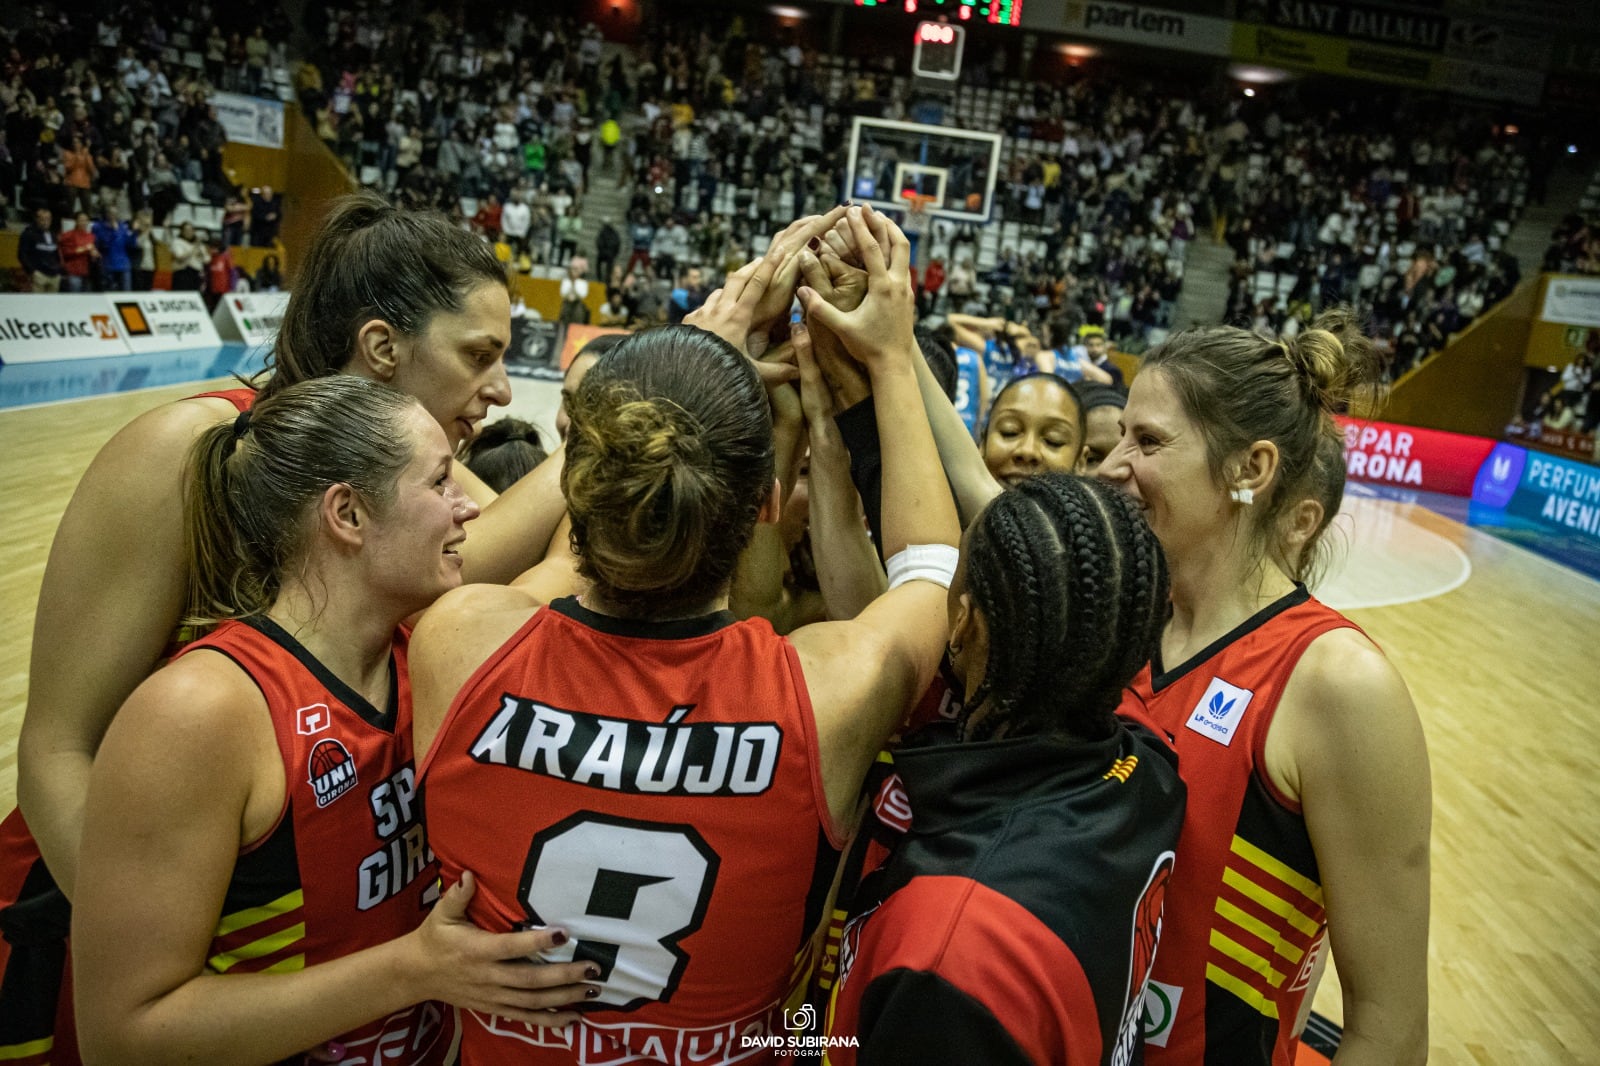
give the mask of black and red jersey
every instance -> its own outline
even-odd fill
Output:
[[[1167,906],[1167,926],[1151,983],[1146,1030],[1151,1064],[1292,1066],[1298,1043],[1293,1028],[1326,940],[1326,918],[1316,859],[1300,808],[1273,785],[1264,768],[1265,741],[1280,699],[1301,655],[1316,637],[1353,624],[1299,587],[1178,667],[1166,671],[1158,658],[1137,676],[1126,694],[1120,713],[1164,731],[1176,747],[1190,799]]]
[[[840,953],[840,974],[828,1009],[827,1061],[833,1064],[939,1062],[1123,1065],[1138,1061],[1145,984],[1160,935],[1162,910],[1184,807],[1184,790],[1170,750],[1155,736],[1134,726],[1094,743],[1047,736],[958,744],[953,727],[934,725],[906,744],[894,757],[914,815],[912,826],[888,862],[863,889],[876,903],[849,924]]]
[[[404,632],[396,633],[387,709],[378,709],[336,677],[270,618],[225,622],[181,654],[207,649],[225,655],[249,675],[267,700],[284,766],[287,797],[276,825],[240,851],[205,965],[213,974],[294,972],[393,940],[420,926],[438,891],[437,867],[430,854],[415,785],[410,694]],[[454,1045],[455,1011],[438,1003],[421,1003],[338,1037],[348,1050],[343,1063],[383,1063],[387,1066],[434,1066],[448,1061]]]
[[[602,993],[581,1023],[561,1032],[536,1029],[463,1010],[462,1063],[768,1061],[773,1054],[750,1041],[776,1031],[782,1009],[799,1003],[839,846],[823,792],[812,708],[795,649],[763,620],[735,621],[729,613],[657,624],[602,616],[564,598],[539,611],[483,664],[458,694],[421,771],[429,829],[447,884],[472,869],[479,885],[469,909],[476,924],[491,931],[557,925],[573,938],[548,961],[593,960],[601,970]]]
[[[863,793],[870,799],[844,857],[827,929],[824,950],[817,962],[812,1000],[826,1003],[837,974],[839,949],[862,882],[881,867],[911,823],[911,811],[902,780],[894,771],[894,750],[906,739],[933,723],[958,721],[962,710],[961,687],[946,656],[925,693],[910,712],[901,729],[879,753],[864,782]]]

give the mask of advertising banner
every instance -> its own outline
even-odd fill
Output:
[[[127,355],[131,351],[105,294],[0,294],[0,363],[11,364]]]
[[[209,103],[216,108],[218,120],[222,126],[228,141],[269,148],[282,149],[284,145],[284,111],[282,102],[244,95],[218,92],[211,95]]]
[[[1543,321],[1566,325],[1600,327],[1600,277],[1590,277],[1561,275],[1549,277],[1540,317]]]
[[[1600,466],[1542,454],[1509,443],[1497,444],[1476,480],[1470,511],[1471,525],[1491,527],[1496,534],[1600,579]]]
[[[1232,43],[1232,23],[1227,20],[1135,4],[1068,0],[1063,28],[1068,34],[1215,56],[1228,56]]]
[[[119,326],[131,351],[137,353],[216,348],[222,343],[198,292],[153,292],[149,293],[103,294],[117,317]]]
[[[1444,51],[1450,21],[1441,14],[1399,11],[1370,4],[1293,0],[1276,0],[1267,6],[1267,21],[1277,26],[1432,52]]]
[[[212,315],[212,321],[221,340],[242,342],[252,347],[272,344],[276,337],[289,297],[287,292],[268,293],[236,293],[225,296],[218,304]]]
[[[1344,433],[1347,476],[1355,480],[1465,497],[1471,496],[1479,470],[1496,445],[1491,439],[1396,424],[1339,418]]]
[[[596,337],[614,334],[626,334],[631,330],[611,327],[604,327],[574,323],[567,326],[559,358],[559,366],[564,371],[583,347]]]
[[[1233,57],[1241,61],[1289,67],[1345,76],[1411,84],[1428,83],[1433,77],[1433,59],[1427,55],[1402,51],[1326,36],[1268,26],[1237,23],[1234,28]]]

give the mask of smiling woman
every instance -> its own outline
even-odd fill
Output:
[[[993,477],[1010,488],[1025,478],[1045,472],[1081,473],[1084,459],[1085,419],[1083,408],[1073,387],[1064,379],[1048,373],[1036,373],[1012,379],[994,399],[983,437],[983,459]]]
[[[234,421],[207,428],[194,445],[184,508],[197,620],[220,625],[141,685],[125,704],[96,757],[87,807],[73,944],[85,1059],[129,1063],[198,1059],[266,1063],[314,1049],[316,1059],[380,1044],[409,1066],[436,1066],[452,1057],[453,1015],[435,1001],[521,1012],[581,1001],[583,967],[501,966],[558,942],[552,930],[495,938],[461,920],[471,884],[429,911],[436,880],[416,795],[404,619],[461,582],[457,547],[478,508],[456,483],[446,435],[413,398],[354,376],[339,375],[278,390]]]
[[[1129,393],[1120,440],[1100,466],[1099,476],[1123,489],[1144,512],[1171,565],[1171,610],[1160,644],[1123,699],[1123,713],[1156,726],[1173,739],[1190,799],[1168,896],[1163,939],[1151,982],[1174,1006],[1166,1028],[1152,1036],[1148,1062],[1173,1066],[1213,1062],[1289,1066],[1330,946],[1337,955],[1346,1008],[1340,1063],[1420,1064],[1426,1057],[1430,792],[1428,755],[1415,709],[1401,675],[1357,626],[1311,596],[1302,580],[1316,562],[1318,536],[1342,498],[1339,431],[1332,418],[1372,376],[1371,348],[1346,313],[1334,310],[1292,339],[1276,340],[1228,327],[1184,331],[1150,352]]]

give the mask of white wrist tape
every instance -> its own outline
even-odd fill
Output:
[[[928,580],[948,589],[952,583],[959,559],[959,550],[955,547],[943,544],[910,545],[889,559],[886,566],[889,590],[913,580]]]

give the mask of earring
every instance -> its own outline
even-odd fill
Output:
[[[961,646],[952,641],[947,644],[947,652],[949,659],[953,662],[959,655],[961,651]]]
[[[1231,499],[1242,505],[1248,506],[1253,504],[1254,496],[1253,489],[1246,487],[1233,489],[1230,493]]]

